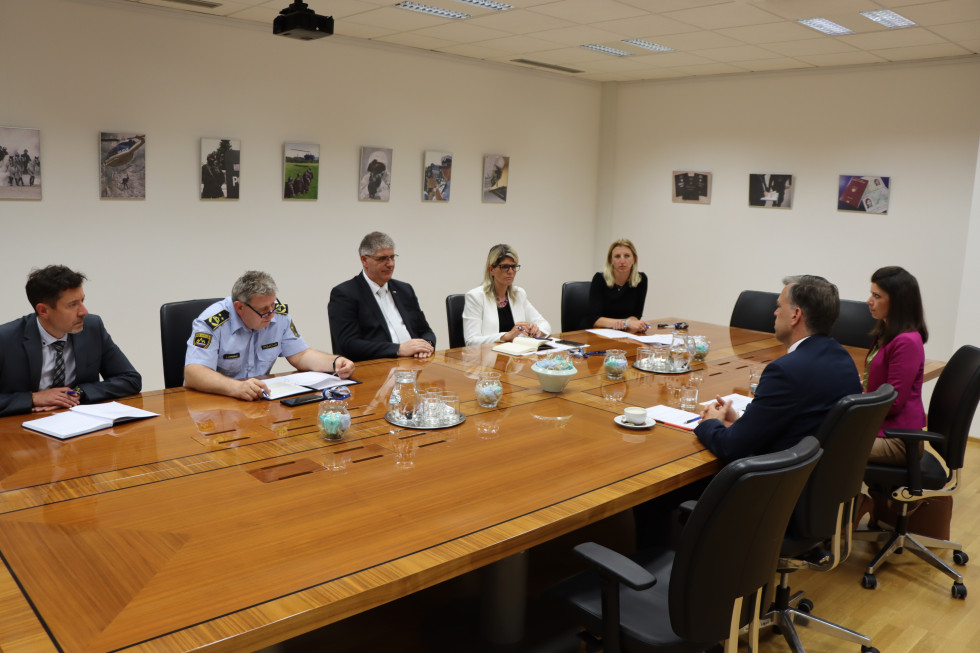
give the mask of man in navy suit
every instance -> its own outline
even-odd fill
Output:
[[[81,403],[95,403],[141,392],[141,377],[107,333],[99,316],[89,314],[85,306],[82,286],[85,276],[64,266],[54,265],[32,271],[26,285],[27,296],[36,312],[0,326],[0,416],[68,408]]]
[[[838,316],[840,303],[837,287],[822,277],[802,275],[783,279],[784,287],[778,299],[775,314],[775,335],[788,349],[787,354],[769,363],[764,369],[754,398],[741,417],[737,416],[730,403],[718,398],[701,409],[702,420],[695,430],[697,437],[715,454],[726,461],[748,456],[783,450],[794,445],[807,435],[814,435],[832,406],[842,397],[862,392],[858,373],[852,358],[829,334]]]
[[[434,351],[436,339],[420,307],[413,289],[409,284],[391,279],[395,265],[394,242],[388,235],[380,232],[371,232],[362,239],[359,250],[363,271],[352,279],[342,283],[332,289],[328,305],[328,313],[334,351],[354,361],[400,356],[422,358],[430,357]]]

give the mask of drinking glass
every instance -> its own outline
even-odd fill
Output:
[[[749,380],[749,391],[751,396],[755,397],[756,392],[759,382],[762,373],[757,370],[750,371]]]
[[[460,400],[456,392],[447,391],[440,394],[441,406],[442,413],[441,418],[441,425],[448,426],[458,422],[460,411]]]
[[[679,406],[682,410],[691,411],[695,411],[698,406],[698,387],[690,385],[685,385],[680,390]]]
[[[641,346],[637,348],[637,366],[644,370],[649,371],[654,370],[654,348],[647,346]]]

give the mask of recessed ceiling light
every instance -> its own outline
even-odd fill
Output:
[[[631,53],[621,50],[597,44],[588,44],[580,46],[580,47],[602,53],[620,57],[631,56]]]
[[[807,18],[798,20],[797,22],[823,33],[831,35],[836,35],[853,34],[853,31],[843,26],[824,18]]]
[[[663,45],[639,39],[628,39],[621,42],[629,44],[639,47],[658,52],[673,52],[674,49]]]
[[[882,25],[891,29],[897,29],[916,26],[916,23],[890,10],[881,9],[871,11],[859,12],[865,17]]]
[[[395,7],[413,11],[443,18],[458,19],[464,19],[472,17],[469,14],[433,7],[415,2],[407,1],[403,1],[394,5]]]
[[[514,8],[513,6],[502,2],[498,2],[494,0],[457,0],[455,1],[478,7],[498,11],[506,11]]]

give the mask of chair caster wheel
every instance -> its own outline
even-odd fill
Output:
[[[878,649],[872,646],[866,646],[862,645],[861,649],[863,653],[879,653]]]
[[[967,595],[967,589],[963,583],[954,583],[951,590],[951,594],[953,598],[958,599],[965,599]]]
[[[953,555],[953,559],[955,564],[960,565],[965,565],[969,560],[969,556],[963,551],[958,550],[954,550]]]
[[[807,614],[811,613],[814,606],[812,601],[808,599],[803,599],[798,602],[797,608],[799,611]]]
[[[866,573],[862,579],[862,586],[866,589],[876,589],[877,585],[877,578],[872,574]]]

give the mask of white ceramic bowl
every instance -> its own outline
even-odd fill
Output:
[[[535,372],[543,390],[549,392],[562,392],[571,378],[577,373],[578,369],[562,370],[557,371],[539,368],[537,365],[532,365],[531,369]]]

